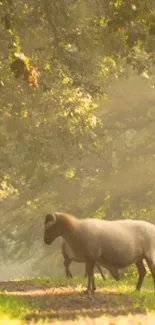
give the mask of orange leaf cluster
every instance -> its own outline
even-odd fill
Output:
[[[27,82],[28,84],[32,85],[37,88],[39,88],[38,79],[37,79],[39,72],[38,73],[38,68],[33,66],[27,65],[26,65],[24,74],[24,78]]]

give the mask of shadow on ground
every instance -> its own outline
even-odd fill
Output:
[[[65,320],[76,319],[80,317],[85,318],[85,317],[96,318],[105,315],[115,316],[133,314],[146,314],[145,300],[145,296],[141,295],[137,296],[117,292],[116,288],[110,288],[102,287],[97,290],[94,296],[88,296],[83,293],[84,288],[80,285],[68,286],[70,285],[65,286],[55,285],[52,287],[50,283],[42,284],[37,284],[30,281],[9,281],[9,282],[0,282],[0,290],[8,296],[16,296],[19,300],[24,298],[30,307],[27,311],[23,318],[26,322],[43,320],[48,319],[52,320],[57,319]]]
[[[64,320],[75,319],[80,317],[85,318],[85,317],[96,318],[100,317],[104,315],[116,316],[120,315],[137,314],[141,313],[145,315],[146,311],[142,304],[135,307],[131,297],[124,294],[117,294],[101,291],[103,292],[97,292],[94,297],[89,297],[84,295],[82,291],[77,293],[67,291],[62,293],[57,293],[47,294],[44,298],[40,298],[38,306],[39,313],[37,316],[36,312],[29,313],[26,317],[26,320],[30,320],[35,319],[35,320],[46,319],[59,319]]]

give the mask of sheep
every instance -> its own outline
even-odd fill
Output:
[[[64,260],[65,271],[66,273],[66,277],[71,278],[72,278],[72,274],[69,268],[70,265],[72,261],[78,262],[74,256],[73,252],[67,244],[67,242],[63,241],[61,245],[61,249]],[[109,270],[111,274],[115,279],[117,281],[121,280],[118,272],[117,270],[110,269],[112,270]],[[101,266],[97,263],[96,266],[101,275],[104,280],[106,280],[106,278],[102,270]],[[85,278],[87,275],[87,271],[85,268]]]
[[[44,221],[44,243],[50,245],[57,237],[61,236],[72,249],[73,253],[77,260],[86,263],[86,267],[88,274],[88,283],[86,293],[93,293],[96,289],[93,269],[96,263],[98,263],[107,268],[120,269],[127,267],[133,264],[135,264],[138,270],[139,276],[135,289],[140,291],[146,272],[143,260],[145,260],[151,272],[155,289],[155,225],[152,224],[146,221],[129,219],[123,220],[115,220],[111,221],[98,219],[79,219],[71,215],[61,212],[57,212],[54,214],[47,214]]]

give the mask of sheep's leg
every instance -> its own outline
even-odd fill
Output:
[[[139,260],[136,264],[136,266],[138,270],[139,276],[138,281],[136,286],[136,290],[140,291],[144,278],[146,274],[146,270],[144,264],[143,265],[143,260]]]
[[[93,293],[96,289],[95,280],[94,276],[94,272],[93,270],[92,283],[92,291]],[[87,277],[88,273],[87,269],[87,265],[86,264],[85,271],[85,277]]]
[[[88,283],[87,290],[85,292],[86,294],[93,293],[94,293],[95,288],[96,289],[95,285],[94,274],[94,269],[95,263],[92,261],[87,261],[86,264],[86,268],[88,275]]]
[[[92,292],[93,294],[96,289],[95,280],[94,274],[94,271],[93,270],[92,281]]]
[[[102,271],[102,269],[100,265],[98,264],[96,264],[96,266],[98,269],[98,270],[100,273],[103,279],[106,280],[106,278]]]
[[[65,258],[64,264],[66,273],[66,277],[68,278],[72,278],[73,277],[71,272],[69,268],[70,265],[72,260],[71,260],[67,258]]]
[[[109,269],[108,267],[108,269],[112,276],[116,281],[119,281],[120,280],[120,276],[118,270],[114,268],[115,269],[111,268]]]
[[[87,277],[88,273],[87,271],[87,267],[85,263],[85,273],[84,277]]]
[[[155,289],[155,265],[152,261],[147,259],[146,261],[151,273],[153,279],[154,285],[154,291]]]

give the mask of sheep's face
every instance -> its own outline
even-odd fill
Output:
[[[55,215],[47,214],[49,215],[46,215],[44,223],[44,243],[48,245],[49,245],[58,237],[57,220]]]

